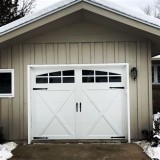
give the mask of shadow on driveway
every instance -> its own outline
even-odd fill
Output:
[[[13,152],[14,157],[10,160],[150,160],[140,147],[135,144],[106,144],[95,144],[97,143],[89,144],[57,144],[51,143],[53,144],[37,144],[21,146],[18,146]]]

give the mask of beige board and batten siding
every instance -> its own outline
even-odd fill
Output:
[[[132,139],[140,138],[142,129],[149,129],[151,126],[152,103],[151,76],[151,51],[150,42],[146,41],[143,37],[140,37],[135,34],[127,33],[118,30],[118,27],[114,28],[96,23],[82,21],[60,28],[55,31],[52,29],[29,39],[23,41],[14,45],[10,45],[0,50],[0,68],[11,68],[15,69],[15,98],[0,98],[0,123],[3,128],[4,138],[12,140],[27,139],[28,128],[27,119],[28,115],[27,93],[27,65],[32,64],[94,64],[117,63],[129,63],[130,69],[133,67],[137,67],[138,71],[138,77],[136,81],[134,81],[130,78],[131,121],[131,135]]]
[[[32,64],[75,64],[114,63],[123,63],[125,62],[130,64],[130,68],[137,67],[138,71],[138,77],[136,81],[133,81],[130,77],[130,89],[131,111],[131,135],[134,140],[139,137],[142,129],[149,129],[151,110],[151,97],[148,97],[151,95],[150,84],[151,86],[150,75],[150,43],[148,42],[132,41],[134,42],[93,42],[89,43],[84,42],[70,43],[39,44],[22,44],[14,45],[10,47],[2,49],[0,56],[0,62],[1,68],[11,68],[15,69],[15,98],[1,98],[1,126],[3,126],[4,132],[3,132],[6,139],[14,140],[21,139],[27,139],[27,127],[28,129],[27,121],[27,65]]]

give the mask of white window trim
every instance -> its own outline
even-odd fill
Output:
[[[11,90],[12,92],[8,94],[0,94],[0,99],[2,97],[3,98],[4,97],[9,98],[10,97],[14,97],[14,69],[0,69],[0,73],[11,73],[11,75],[12,85],[11,83],[12,87]]]
[[[158,82],[158,69],[156,68],[160,67],[160,65],[158,64],[154,64],[151,66],[155,68],[153,68],[154,74],[153,80],[154,79],[152,83],[154,85],[160,85],[160,82]]]

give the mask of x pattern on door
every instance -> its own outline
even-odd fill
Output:
[[[35,124],[35,131],[34,135],[36,135],[38,137],[43,136],[45,137],[50,136],[54,136],[75,137],[75,128],[70,126],[74,126],[72,125],[67,123],[67,120],[63,116],[61,111],[64,111],[68,105],[65,105],[70,101],[72,101],[73,102],[75,90],[65,91],[62,90],[58,92],[65,92],[65,95],[64,93],[60,95],[60,94],[58,95],[63,97],[63,101],[61,103],[57,104],[54,104],[57,103],[53,100],[51,98],[50,94],[54,95],[52,93],[56,91],[35,91],[37,102],[35,110],[36,113],[41,112],[45,112],[44,113],[35,115]],[[42,122],[43,120],[47,118],[47,121],[43,123]],[[40,104],[42,109],[43,107],[43,110],[41,111],[39,106]],[[71,121],[75,123],[75,119],[71,119],[73,120]],[[70,111],[71,113],[72,108],[68,108]],[[41,128],[40,126],[36,124],[41,124]],[[44,116],[45,117],[41,116],[46,113]],[[55,109],[56,106],[56,110]]]
[[[121,100],[122,94],[122,90],[105,90],[103,89],[98,91],[93,89],[87,90],[88,89],[83,89],[83,96],[85,96],[90,102],[90,106],[91,110],[88,111],[90,112],[94,109],[92,109],[94,106],[95,110],[91,113],[95,112],[93,115],[92,120],[88,126],[86,126],[84,139],[85,138],[89,138],[88,139],[92,137],[92,138],[101,137],[106,137],[110,138],[112,136],[121,136],[123,135],[122,126],[123,121],[122,120],[122,98]],[[98,99],[96,98],[97,94],[95,95],[94,96],[94,92],[99,92],[99,96],[104,97],[105,98],[103,102],[99,103]],[[100,134],[98,130],[100,128],[98,127],[99,123],[103,123],[103,125],[101,129],[102,130],[103,130]],[[85,102],[83,102],[83,108],[86,107],[85,104]],[[103,94],[105,91],[106,95],[104,96]],[[103,129],[103,128],[107,127],[107,130]],[[107,100],[108,102],[105,101]],[[95,119],[94,117],[95,114]],[[103,122],[102,121],[103,118]]]

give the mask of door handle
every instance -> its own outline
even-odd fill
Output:
[[[80,113],[82,111],[81,102],[80,103]]]
[[[78,112],[78,103],[76,103],[76,112]]]

